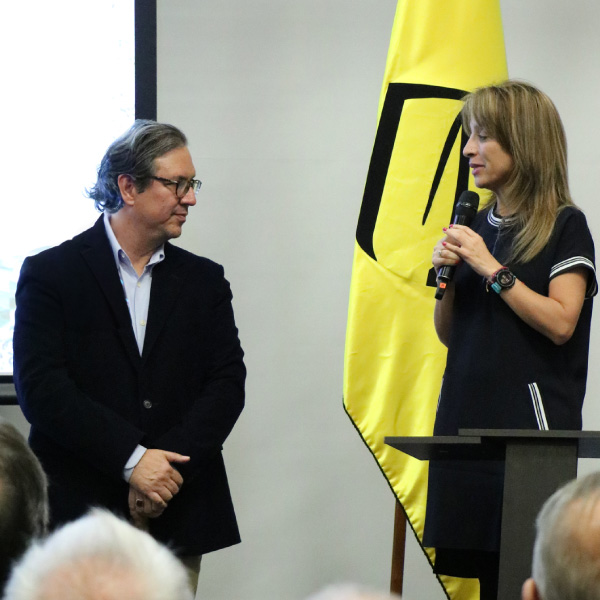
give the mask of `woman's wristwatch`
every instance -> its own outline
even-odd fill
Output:
[[[506,267],[502,267],[493,273],[486,283],[486,290],[489,291],[490,287],[497,293],[499,294],[504,290],[512,288],[516,281],[515,275]]]

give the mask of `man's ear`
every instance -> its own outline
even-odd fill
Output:
[[[137,194],[137,190],[134,179],[130,175],[126,174],[120,174],[117,179],[118,186],[124,203],[128,205],[133,205],[135,201]]]
[[[532,578],[528,578],[525,582],[522,587],[522,600],[542,600],[535,582]]]

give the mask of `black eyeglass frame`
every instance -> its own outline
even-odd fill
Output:
[[[179,200],[185,198],[191,187],[193,190],[195,195],[197,194],[202,184],[200,180],[192,178],[188,180],[182,179],[178,181],[156,176],[151,176],[149,177],[162,183],[166,186],[173,185],[175,186],[175,194]]]

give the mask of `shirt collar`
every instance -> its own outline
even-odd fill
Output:
[[[111,248],[115,262],[118,267],[121,262],[125,262],[131,266],[131,262],[125,251],[123,250],[116,237],[110,223],[110,214],[105,211],[104,214],[104,223],[105,229]],[[145,268],[149,268],[165,259],[164,244],[162,244],[154,252]]]

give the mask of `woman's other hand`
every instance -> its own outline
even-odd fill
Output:
[[[446,261],[452,260],[455,257],[465,262],[478,274],[486,278],[490,278],[493,274],[503,266],[489,251],[482,237],[467,226],[461,225],[452,225],[446,229],[446,239],[438,243],[442,245],[443,250],[439,256],[439,260],[444,261],[442,264],[454,264]]]

